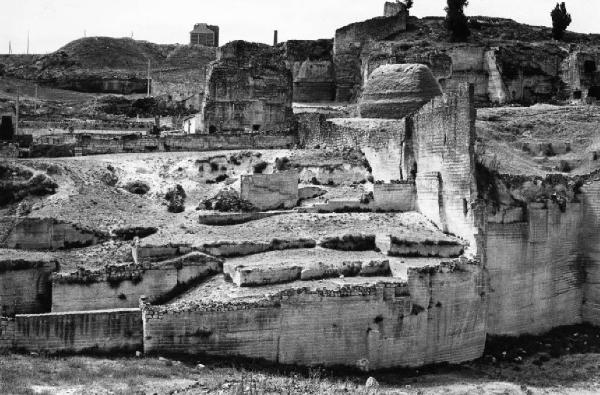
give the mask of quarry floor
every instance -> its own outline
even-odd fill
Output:
[[[5,355],[0,358],[0,393],[9,394],[215,394],[434,394],[594,394],[600,392],[600,353],[566,355],[553,359],[540,366],[534,364],[535,357],[527,358],[521,363],[504,363],[495,365],[479,361],[456,367],[434,367],[419,371],[393,371],[371,374],[379,383],[379,392],[369,391],[364,386],[370,374],[334,372],[316,369],[304,370],[280,367],[262,367],[249,362],[193,360],[182,361],[151,358],[120,357],[110,359],[78,356],[66,357],[52,357],[21,355]],[[205,369],[196,368],[198,363],[205,364]]]

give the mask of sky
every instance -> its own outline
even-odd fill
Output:
[[[69,42],[84,36],[130,37],[162,44],[171,43],[188,43],[189,33],[195,23],[203,22],[221,26],[221,45],[236,39],[272,44],[274,30],[279,30],[279,40],[333,38],[336,29],[351,23],[382,15],[384,0],[165,0],[4,0],[0,13],[0,53],[8,53],[9,40],[12,44],[13,53],[26,53],[28,31],[30,39],[30,53],[50,53]],[[551,25],[550,12],[557,0],[471,0],[466,10],[466,15],[482,15],[511,18],[519,22],[534,25]],[[600,33],[600,0],[565,0],[574,21],[568,30],[585,33]],[[411,14],[419,17],[428,16],[443,16],[446,0],[415,0]]]

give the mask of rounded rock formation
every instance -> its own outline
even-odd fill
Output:
[[[372,73],[368,80],[359,104],[361,118],[402,119],[418,110],[433,98],[442,94],[439,84],[428,67],[420,64],[396,64],[380,66]]]

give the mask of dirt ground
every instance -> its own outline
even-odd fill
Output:
[[[591,394],[600,393],[600,354],[584,354],[568,355],[553,359],[540,366],[533,364],[534,358],[526,359],[522,364],[508,363],[493,365],[482,362],[476,362],[456,367],[436,367],[418,371],[399,370],[382,373],[361,374],[326,370],[314,368],[308,370],[284,367],[262,366],[246,361],[216,361],[200,359],[179,361],[168,359],[123,357],[110,359],[78,356],[68,357],[49,357],[13,354],[0,357],[0,393],[5,394],[366,394],[566,394]],[[364,386],[371,375],[377,380],[380,387],[368,389]],[[200,362],[206,366],[197,367]]]

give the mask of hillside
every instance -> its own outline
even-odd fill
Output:
[[[147,77],[149,62],[153,79],[160,85],[162,77],[169,81],[169,73],[185,71],[196,72],[201,69],[199,80],[203,78],[205,66],[216,57],[215,49],[200,46],[162,45],[127,38],[89,37],[73,41],[51,54],[30,56],[12,55],[0,55],[0,75],[12,78],[38,82],[48,87],[94,93],[119,93],[124,94],[145,93],[147,88]]]

